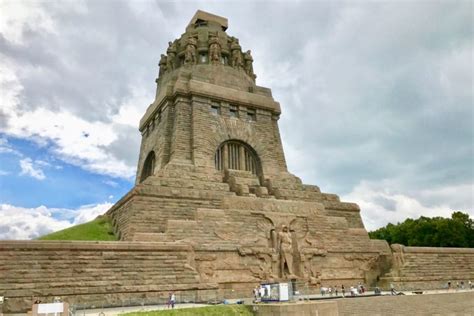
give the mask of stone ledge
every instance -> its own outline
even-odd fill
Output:
[[[185,251],[189,250],[189,246],[181,243],[173,243],[169,242],[165,243],[151,242],[136,242],[114,241],[49,241],[27,240],[16,240],[12,241],[0,241],[0,251],[15,250],[23,249],[28,250],[43,250],[47,249],[56,250],[111,250],[146,251],[168,251],[172,252],[179,251]]]
[[[420,247],[404,246],[403,248],[403,252],[408,253],[431,253],[435,254],[442,253],[449,253],[460,254],[460,253],[473,254],[474,256],[474,248],[452,248],[430,247]]]

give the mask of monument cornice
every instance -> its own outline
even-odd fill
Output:
[[[194,95],[209,98],[218,101],[228,102],[232,104],[266,110],[270,111],[273,114],[280,115],[281,111],[280,104],[271,97],[249,92],[242,91],[209,83],[193,79],[183,82],[184,80],[181,79],[176,81],[172,86],[165,86],[166,94],[160,93],[154,103],[150,105],[145,114],[140,121],[139,130],[142,131],[150,121],[152,117],[156,115],[158,111],[167,101],[171,101],[179,96],[190,96]]]

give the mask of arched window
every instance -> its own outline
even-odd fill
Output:
[[[215,154],[215,165],[216,169],[220,170],[229,169],[240,170],[244,170],[249,171],[256,175],[259,173],[260,167],[258,158],[254,150],[248,145],[244,143],[239,141],[232,140],[224,142],[220,145]]]
[[[140,182],[144,181],[147,177],[153,175],[155,166],[155,153],[152,151],[151,151],[145,160],[142,171],[140,179]]]

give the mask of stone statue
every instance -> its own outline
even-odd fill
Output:
[[[243,62],[242,58],[241,47],[239,44],[238,40],[239,39],[233,38],[231,44],[231,66],[235,68],[243,68]]]
[[[163,54],[161,54],[161,57],[159,63],[159,77],[161,77],[167,70],[167,56]]]
[[[250,77],[254,77],[255,76],[253,70],[253,59],[251,55],[251,51],[249,50],[245,53],[244,54],[244,58],[245,64],[244,62],[246,72]]]
[[[177,49],[175,43],[171,42],[168,42],[169,48],[168,46],[167,53],[168,57],[167,58],[167,64],[166,64],[168,72],[169,71],[173,71],[176,67],[175,62]]]
[[[278,237],[279,241],[280,263],[281,277],[284,277],[285,273],[285,263],[288,270],[288,276],[291,277],[294,275],[293,270],[293,256],[292,237],[287,226],[284,225],[281,232],[279,232]]]
[[[212,64],[220,64],[221,60],[221,46],[217,37],[215,36],[211,36],[209,40],[209,57]]]
[[[197,63],[197,53],[196,55],[197,49],[197,40],[193,37],[189,37],[187,40],[185,51],[185,59],[184,61],[185,65],[193,65]]]

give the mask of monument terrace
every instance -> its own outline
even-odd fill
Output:
[[[32,296],[43,298],[58,296],[71,303],[117,306],[130,299],[166,297],[169,291],[203,301],[212,293],[219,298],[249,297],[254,287],[261,282],[294,281],[316,294],[322,285],[353,285],[360,282],[369,286],[388,287],[389,282],[404,288],[436,288],[446,281],[474,279],[474,251],[470,249],[446,249],[407,247],[396,245],[391,248],[386,241],[370,239],[361,219],[359,205],[341,201],[337,195],[323,192],[315,185],[303,184],[299,178],[288,171],[278,125],[282,110],[269,88],[257,85],[251,50],[227,33],[228,23],[226,18],[198,11],[179,38],[169,42],[166,52],[160,57],[155,99],[140,120],[139,129],[142,136],[135,186],[107,212],[119,241],[113,242],[0,241],[0,290],[8,299],[3,310],[15,312],[30,309]]]

